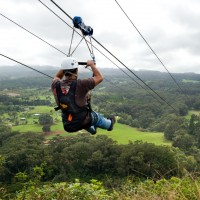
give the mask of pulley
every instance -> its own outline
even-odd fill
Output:
[[[81,17],[77,16],[76,15],[73,19],[73,23],[75,28],[77,28],[81,30],[84,36],[92,36],[93,34],[93,30],[90,26],[86,26],[83,21]]]

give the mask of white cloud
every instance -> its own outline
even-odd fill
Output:
[[[200,2],[197,0],[178,0],[174,1],[162,0],[125,0],[127,1],[117,0],[133,22],[141,32],[144,37],[168,69],[172,72],[186,72],[191,71],[199,73],[198,66],[200,65],[199,52],[199,46],[200,29],[198,20],[200,16]],[[55,2],[65,10],[71,17],[78,16],[82,17],[86,25],[90,25],[94,30],[94,37],[123,62],[129,67],[136,69],[144,69],[166,71],[122,12],[114,0],[98,0],[94,1],[90,0],[64,0],[55,0]],[[70,42],[72,30],[64,23],[43,6],[39,1],[33,0],[0,0],[0,12],[26,28],[61,50],[67,53]],[[1,26],[0,31],[0,36],[1,53],[29,65],[59,65],[64,55],[49,46],[0,16],[0,22]],[[90,55],[86,46],[83,41],[74,56],[79,60],[85,60],[90,59]],[[41,0],[68,23],[72,25],[71,20],[65,15],[48,0]],[[96,59],[100,66],[104,66],[115,67],[105,57],[95,50]],[[9,60],[0,57],[0,65],[13,64]],[[94,45],[118,64],[110,55],[97,44],[93,42]],[[77,44],[80,38],[76,33],[73,47]]]

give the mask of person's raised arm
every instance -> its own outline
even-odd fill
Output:
[[[61,80],[63,78],[64,74],[62,69],[60,69],[54,77],[54,80]]]
[[[90,66],[92,70],[93,74],[93,78],[95,83],[95,86],[99,84],[99,83],[103,81],[103,77],[100,71],[96,68],[96,63],[95,65],[94,61],[90,60],[87,61],[87,66],[86,67]]]

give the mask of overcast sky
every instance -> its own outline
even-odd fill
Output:
[[[200,73],[200,26],[199,22],[200,16],[200,0],[117,0],[144,37],[170,72],[191,72]],[[141,69],[166,71],[136,30],[128,20],[117,4],[114,0],[53,0],[60,6],[72,17],[77,16],[81,16],[85,24],[91,26],[94,31],[93,37],[101,43],[129,68],[137,70]],[[0,13],[6,16],[53,45],[62,51],[68,53],[72,31],[69,27],[54,15],[37,0],[0,0]],[[42,65],[59,66],[65,56],[64,55],[15,25],[0,15],[0,53],[10,57],[29,66],[38,65]],[[86,44],[83,41],[80,46],[75,52],[73,56],[79,61],[86,61],[91,58]],[[95,49],[94,51],[98,67],[117,67]],[[71,20],[66,16],[53,4],[48,0],[41,0],[68,23],[72,25]],[[101,51],[120,67],[123,67],[98,45],[93,41],[94,46]],[[0,65],[15,65],[16,63],[0,56]],[[72,49],[80,40],[80,36],[75,34]]]

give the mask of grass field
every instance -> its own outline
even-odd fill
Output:
[[[30,132],[28,131],[33,132],[39,133],[42,132],[42,126],[40,125],[17,125],[19,126],[14,126],[12,127],[12,131],[18,131],[23,133],[24,132]]]
[[[97,135],[106,135],[116,141],[120,144],[128,144],[130,140],[131,141],[135,142],[133,141],[141,140],[145,142],[153,143],[157,145],[171,145],[171,143],[170,142],[165,140],[164,138],[164,134],[159,132],[143,132],[139,131],[135,128],[125,125],[117,123],[116,123],[113,131],[109,132],[105,130],[99,129],[97,129]],[[32,114],[37,114],[35,113],[44,114],[49,114],[58,120],[58,123],[55,124],[51,126],[51,132],[46,134],[46,139],[51,139],[57,135],[61,135],[61,136],[65,137],[78,134],[79,133],[68,133],[63,130],[63,125],[61,121],[60,113],[59,112],[55,112],[53,107],[45,106],[37,106],[26,112],[32,116],[28,118],[27,117],[28,124],[13,126],[12,129],[14,131],[25,132],[29,132],[29,131],[37,133],[42,133],[42,125],[37,124],[33,124],[39,119],[33,117]],[[190,117],[192,113],[196,112],[198,111],[190,111],[188,115],[188,119]],[[83,130],[79,132],[87,132]]]
[[[109,132],[105,130],[98,129],[98,134],[107,135],[111,138],[116,141],[120,144],[126,144],[130,141],[134,141],[141,140],[145,142],[153,143],[157,145],[171,145],[171,142],[165,140],[164,135],[163,133],[157,132],[142,132],[137,130],[137,128],[133,128],[129,126],[117,123],[115,126],[113,131]]]
[[[199,115],[200,113],[200,111],[196,110],[190,110],[186,116],[186,119],[190,120],[188,119],[190,119],[192,114]]]
[[[39,113],[37,114],[46,113],[51,113],[49,112],[54,110],[54,108],[53,107],[45,106],[35,106],[34,109],[29,111],[29,113],[34,114]]]
[[[195,80],[183,79],[182,82],[187,83],[196,83],[200,82],[200,81]]]
[[[164,134],[159,132],[143,132],[139,131],[135,128],[133,128],[129,126],[117,123],[116,124],[113,131],[109,132],[105,130],[99,129],[97,129],[97,134],[95,135],[106,135],[114,140],[118,142],[118,144],[128,144],[130,140],[131,141],[134,142],[134,141],[141,140],[145,142],[153,143],[157,145],[171,145],[171,142],[165,140],[164,138]],[[51,133],[47,134],[47,139],[51,139],[57,135],[64,136],[62,137],[70,136],[78,134],[79,133],[68,133],[63,130],[63,126],[62,123],[58,123],[58,124],[51,126]],[[42,126],[37,124],[35,125],[27,125],[13,126],[12,130],[14,131],[25,132],[31,131],[37,133],[42,132]],[[83,129],[82,133],[86,132]]]

